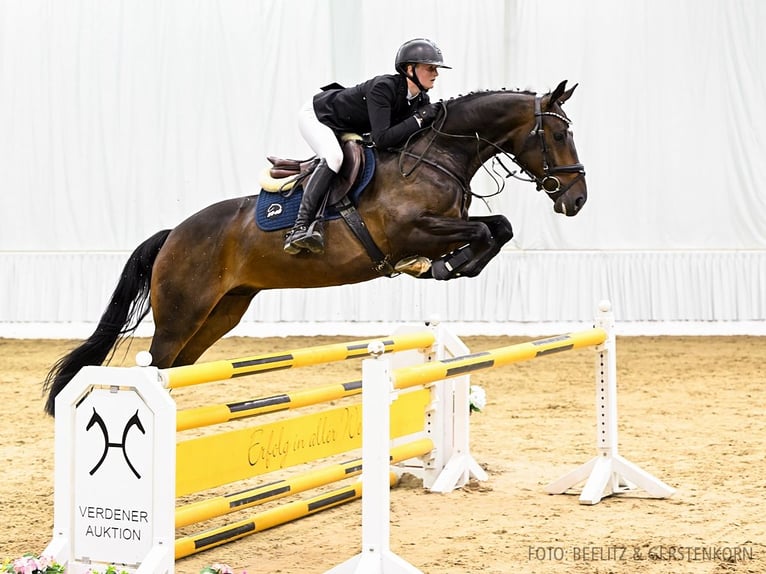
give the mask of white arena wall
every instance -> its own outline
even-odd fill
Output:
[[[538,251],[505,251],[478,278],[439,282],[408,277],[382,278],[367,283],[322,289],[265,291],[258,294],[240,326],[231,334],[253,336],[306,335],[318,334],[375,335],[387,333],[395,323],[425,321],[433,318],[454,323],[461,334],[547,335],[588,324],[599,299],[612,300],[620,334],[743,334],[766,335],[766,251],[680,252]],[[128,253],[69,254],[37,253],[33,254],[0,254],[0,264],[10,276],[8,295],[2,300],[2,314],[16,319],[0,324],[0,337],[85,337],[91,333],[106,304]],[[35,300],[24,295],[31,292],[48,294]],[[151,320],[138,333],[151,335]]]
[[[517,236],[479,278],[440,283],[403,277],[334,288],[260,293],[235,334],[385,333],[393,323],[419,321],[434,315],[459,326],[462,333],[544,334],[591,321],[598,300],[610,298],[622,333],[766,333],[766,198],[759,177],[766,172],[766,44],[761,30],[766,23],[766,4],[757,0],[672,0],[668,2],[613,0],[421,1],[414,19],[410,1],[377,3],[348,0],[237,0],[149,3],[7,0],[0,6],[0,336],[81,336],[89,333],[102,312],[129,252],[154,231],[171,227],[203,207],[223,199],[256,193],[266,155],[310,156],[296,129],[296,109],[320,86],[333,81],[348,85],[392,70],[396,48],[408,38],[426,36],[436,40],[453,70],[443,70],[431,97],[435,100],[482,89],[517,88],[547,91],[564,79],[580,84],[565,108],[572,120],[580,158],[587,170],[589,201],[581,214],[571,219],[553,213],[551,202],[528,184],[509,180],[501,194],[473,205],[474,213],[501,212],[510,218]],[[477,194],[493,194],[497,182],[485,171],[471,183]]]

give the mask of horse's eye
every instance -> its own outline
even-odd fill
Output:
[[[558,142],[560,142],[564,140],[566,136],[565,135],[563,132],[557,132],[555,133],[554,134],[554,140]]]

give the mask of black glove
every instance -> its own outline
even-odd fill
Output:
[[[441,109],[441,105],[438,103],[430,103],[422,106],[417,109],[415,116],[418,120],[421,127],[426,127],[432,123]]]

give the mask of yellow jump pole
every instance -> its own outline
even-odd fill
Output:
[[[380,338],[303,348],[285,352],[270,353],[229,360],[222,360],[159,370],[166,388],[176,388],[224,380],[255,373],[287,369],[338,361],[367,356],[367,345],[372,342],[382,342],[387,353],[398,351],[429,347],[435,342],[435,335],[430,331],[402,334],[392,338]]]
[[[360,498],[362,494],[362,484],[360,480],[351,485],[327,492],[309,499],[295,501],[267,510],[258,513],[248,518],[219,528],[213,529],[194,535],[180,538],[175,540],[175,560],[245,537],[249,535],[275,527]],[[389,476],[390,485],[394,485],[397,480],[396,474],[391,472]]]
[[[462,375],[475,371],[501,366],[532,359],[559,352],[585,347],[600,345],[606,340],[607,335],[604,329],[596,328],[591,330],[541,339],[468,355],[392,370],[394,388],[401,389]]]
[[[337,383],[311,389],[286,393],[226,404],[208,405],[177,411],[176,427],[178,432],[190,429],[217,424],[244,418],[308,406],[361,394],[362,384],[360,380],[344,383]]]
[[[175,512],[175,527],[180,528],[198,522],[269,502],[358,475],[362,470],[362,461],[360,457],[346,462],[308,471],[300,475],[231,494],[208,499],[178,507]],[[433,449],[432,439],[422,438],[406,444],[391,447],[390,460],[392,464],[427,454]]]

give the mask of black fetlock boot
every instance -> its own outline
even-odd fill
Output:
[[[433,278],[439,280],[447,280],[460,276],[460,270],[468,263],[475,258],[474,252],[469,245],[465,245],[432,262],[431,271]]]
[[[286,237],[283,248],[288,254],[297,254],[303,249],[307,249],[313,253],[320,254],[324,252],[323,224],[322,219],[315,219],[318,209],[330,187],[333,178],[335,174],[327,165],[326,161],[322,159],[311,176],[304,190],[295,224]]]

